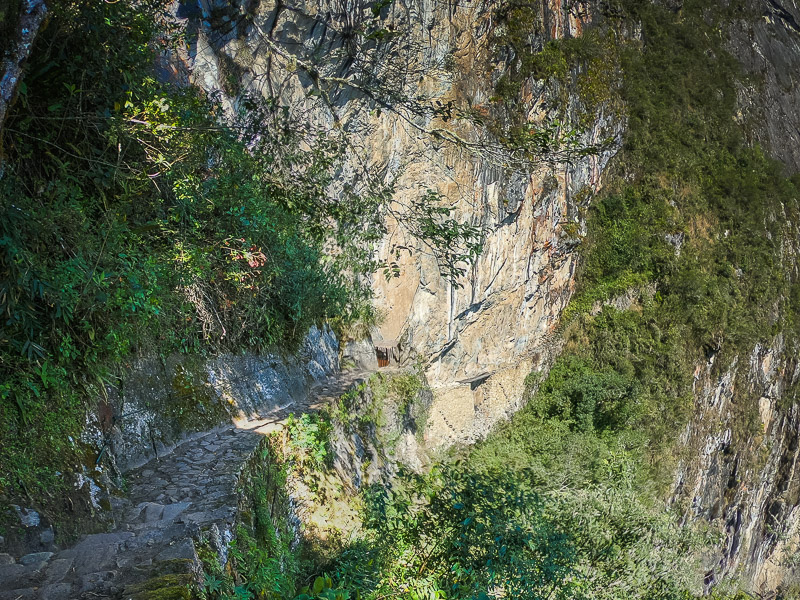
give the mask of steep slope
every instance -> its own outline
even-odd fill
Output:
[[[713,581],[726,574],[742,573],[755,589],[765,592],[799,581],[796,557],[800,544],[798,517],[800,506],[797,466],[800,425],[795,387],[799,377],[792,333],[766,337],[735,357],[730,367],[720,372],[713,368],[713,358],[696,364],[693,376],[694,414],[679,440],[683,458],[675,477],[672,501],[683,502],[687,517],[708,519],[724,534],[716,556],[708,558],[708,581]],[[746,9],[730,24],[729,48],[751,79],[739,88],[739,117],[747,123],[753,138],[785,165],[786,174],[800,173],[800,156],[797,151],[800,140],[800,5],[792,1],[778,2],[770,1],[745,3]],[[798,253],[795,242],[782,249],[785,256],[794,257]],[[788,224],[796,232],[797,222]],[[796,271],[786,275],[795,278]]]
[[[576,287],[577,246],[585,230],[585,209],[601,191],[607,166],[625,130],[613,99],[591,105],[581,85],[586,63],[572,67],[571,81],[549,64],[537,63],[519,87],[516,106],[525,122],[544,123],[557,96],[566,122],[588,124],[581,137],[586,144],[610,137],[618,141],[602,153],[551,168],[521,168],[497,163],[484,146],[476,151],[425,133],[444,126],[468,140],[486,142],[485,132],[468,121],[447,126],[440,117],[403,112],[401,102],[392,108],[352,85],[335,89],[328,107],[303,93],[314,88],[312,80],[290,69],[271,53],[275,43],[306,60],[340,49],[349,11],[332,4],[273,5],[265,2],[231,7],[209,4],[194,17],[202,50],[188,59],[196,81],[210,89],[226,90],[225,73],[234,73],[245,88],[277,90],[312,118],[340,124],[353,137],[358,158],[395,178],[397,203],[407,203],[428,188],[435,188],[463,216],[485,228],[483,252],[455,286],[441,276],[434,256],[417,247],[413,253],[395,252],[411,245],[402,227],[393,222],[380,250],[383,259],[393,264],[395,278],[374,280],[377,304],[387,313],[377,334],[422,358],[436,395],[426,433],[429,445],[475,441],[493,424],[522,407],[525,376],[532,371],[546,371],[559,345],[554,333]],[[797,496],[795,471],[798,425],[793,391],[796,377],[793,342],[784,336],[761,335],[759,341],[711,341],[702,357],[687,354],[693,408],[676,450],[678,463],[670,501],[690,519],[708,519],[724,536],[717,555],[707,557],[707,584],[740,572],[755,589],[772,590],[793,580],[790,556],[797,547]],[[409,45],[401,50],[388,42],[376,45],[376,54],[404,65],[399,89],[423,92],[444,103],[451,101],[489,116],[498,116],[498,83],[518,66],[509,39],[515,28],[502,20],[502,3],[449,7],[398,3],[381,9],[380,18],[406,32]],[[764,145],[793,174],[798,168],[798,12],[794,2],[748,2],[707,13],[727,35],[726,46],[744,68],[744,77],[722,69],[737,92],[735,119],[744,125],[750,140]],[[531,14],[519,15],[533,55],[547,48],[547,40],[570,40],[626,10],[609,4],[544,2]],[[362,64],[335,61],[323,64],[339,77],[364,81]],[[706,236],[699,222],[690,229],[664,232],[679,255],[684,241]],[[787,233],[780,266],[793,282],[796,249]],[[653,44],[635,24],[617,30],[620,39]],[[637,308],[636,289],[614,301],[619,308]],[[684,2],[666,2],[663,14],[682,15]],[[577,312],[604,298],[583,295]],[[499,118],[507,125],[516,115],[505,111]],[[668,167],[679,180],[681,167],[677,162]],[[790,208],[785,216],[790,232],[794,227]],[[620,74],[614,73],[601,84],[611,85]],[[722,244],[711,232],[708,242]],[[613,52],[603,57],[613,66]],[[357,17],[348,26],[357,31]]]
[[[340,145],[325,146],[345,156],[334,178],[311,181],[305,190],[314,211],[321,196],[331,211],[297,216],[299,228],[310,221],[315,253],[332,242],[321,233],[340,206],[384,193],[392,201],[372,214],[353,212],[385,234],[345,253],[376,250],[378,268],[370,283],[382,318],[371,332],[377,343],[396,349],[403,363],[418,363],[434,390],[422,438],[429,449],[472,443],[529,403],[520,417],[479,447],[473,463],[499,461],[507,476],[526,473],[535,453],[563,453],[566,467],[579,471],[591,462],[591,468],[611,472],[634,465],[630,483],[635,502],[668,502],[670,518],[707,525],[719,538],[702,557],[707,591],[726,578],[742,577],[744,587],[758,593],[796,594],[800,551],[799,412],[796,394],[800,345],[800,15],[796,0],[563,2],[550,0],[523,5],[491,0],[461,5],[411,1],[182,0],[174,3],[171,18],[183,33],[183,43],[165,52],[158,63],[161,79],[196,84],[218,99],[237,130],[236,114],[256,113],[249,96],[259,96],[273,108],[277,103],[294,123],[307,123],[308,140],[318,129],[340,135]],[[214,399],[271,399],[270,358],[217,356],[202,368],[200,387],[185,379],[182,364],[164,360],[164,376],[156,375],[160,362],[142,360],[124,382],[129,394],[110,403],[135,403],[128,436],[115,439],[121,465],[129,467],[181,433],[150,409],[176,388],[204,411],[206,387],[215,389]],[[228,335],[201,287],[215,282],[203,259],[210,241],[197,239],[195,280],[165,278],[179,309],[197,312],[183,324],[197,347],[212,334]],[[237,221],[242,165],[223,174],[233,197],[218,215],[212,201],[192,222],[199,232],[213,217],[249,230],[248,214]],[[308,315],[315,299],[329,299],[333,291],[322,285],[293,290],[285,310],[297,312],[306,326],[323,317]],[[299,390],[336,363],[327,331],[322,367],[295,366]],[[88,301],[90,317],[115,332],[102,313],[104,287],[117,286],[116,278],[101,276]],[[264,265],[256,245],[242,245],[242,252],[218,249],[220,264]],[[237,266],[228,279],[236,301],[253,302]],[[268,302],[250,307],[254,316],[282,301],[267,278],[262,285]],[[87,225],[99,264],[108,235]],[[288,181],[314,170],[286,155]],[[146,218],[132,233],[120,218],[121,240],[154,231]],[[234,302],[222,302],[231,323],[248,323]],[[575,480],[588,491],[599,481],[588,467]],[[311,254],[296,272],[340,256]],[[417,209],[431,206],[449,226],[443,229]],[[278,249],[290,246],[266,228],[259,233]],[[275,330],[284,335],[297,333],[298,316]],[[147,105],[159,119],[167,110],[162,98]],[[274,183],[254,187],[247,201],[258,200]],[[194,169],[213,163],[202,151],[194,154]],[[100,420],[111,417],[105,383]],[[53,308],[41,290],[35,299],[43,312]],[[172,228],[165,229],[164,256],[170,256]],[[160,191],[153,196],[153,219],[160,218]],[[244,325],[230,335],[237,342],[248,339]],[[240,162],[249,156],[233,134]],[[93,432],[105,451],[107,430]],[[201,416],[199,429],[221,415]],[[291,381],[276,391],[292,397]],[[170,320],[159,338],[173,337]],[[141,189],[150,189],[149,175],[141,175]],[[41,97],[38,109],[56,113]],[[144,303],[159,318],[158,302]],[[345,313],[348,299],[337,299],[336,306]],[[275,336],[268,317],[261,328]],[[179,405],[175,423],[188,417]],[[83,327],[93,343],[96,329]],[[290,208],[296,196],[280,197]]]
[[[771,151],[772,155],[785,164],[789,173],[800,172],[800,152],[798,148],[798,131],[800,98],[798,88],[798,72],[800,68],[800,5],[794,0],[766,0],[762,2],[750,2],[746,4],[751,14],[760,15],[759,19],[742,19],[731,23],[730,49],[747,71],[759,78],[753,86],[742,89],[740,104],[743,113],[753,119],[755,138]]]

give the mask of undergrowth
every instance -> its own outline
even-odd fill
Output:
[[[725,7],[687,0],[677,13],[655,3],[626,1],[607,6],[596,28],[575,39],[553,41],[540,48],[524,49],[520,23],[508,27],[500,41],[517,49],[515,66],[498,84],[498,102],[513,102],[505,95],[511,82],[537,76],[564,84],[571,76],[579,91],[592,80],[593,98],[606,96],[595,88],[608,73],[615,74],[607,90],[619,90],[621,103],[607,107],[612,112],[623,106],[628,130],[602,192],[592,200],[581,255],[576,294],[562,316],[563,353],[541,386],[531,386],[529,407],[496,439],[477,451],[474,458],[482,463],[510,461],[535,466],[544,484],[548,471],[539,462],[566,463],[582,479],[593,482],[596,462],[618,447],[637,456],[640,485],[651,487],[669,471],[671,442],[690,414],[692,369],[696,363],[711,359],[718,374],[735,358],[749,354],[756,344],[768,345],[781,333],[788,353],[796,348],[798,329],[795,230],[800,214],[800,176],[786,177],[780,164],[747,142],[745,125],[736,119],[736,90],[747,78],[725,47],[724,23],[748,16],[737,3]],[[739,437],[752,436],[754,403],[744,397],[735,404]],[[593,76],[593,60],[620,67]],[[620,310],[602,303],[623,296],[631,306]],[[625,34],[641,27],[641,40]]]
[[[239,488],[240,503],[237,521],[232,541],[227,546],[223,565],[218,552],[227,541],[214,538],[209,532],[204,536],[198,550],[203,568],[203,582],[198,594],[203,600],[227,600],[257,598],[281,599],[294,596],[300,563],[294,550],[294,536],[288,511],[289,507],[286,491],[287,468],[274,449],[274,440],[266,437],[259,445],[240,475]]]
[[[311,325],[325,319],[349,322],[369,313],[366,290],[355,280],[355,260],[366,260],[370,241],[361,236],[337,258],[326,257],[322,247],[331,240],[331,209],[325,194],[339,155],[337,144],[309,126],[292,124],[279,106],[264,100],[242,99],[242,113],[225,119],[217,102],[195,89],[175,87],[152,77],[161,3],[63,1],[51,3],[49,24],[36,42],[18,98],[3,128],[3,175],[0,181],[0,341],[0,496],[34,498],[41,509],[53,504],[72,483],[68,475],[78,466],[79,442],[87,408],[105,395],[105,386],[116,385],[124,358],[141,351],[164,356],[174,352],[201,354],[227,350],[292,350]],[[382,190],[349,195],[348,209],[335,208],[341,237],[353,223],[353,213],[380,201]],[[364,217],[358,217],[358,230],[364,231]],[[311,141],[309,152],[299,149]]]

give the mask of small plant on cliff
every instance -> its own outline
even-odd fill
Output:
[[[302,588],[298,596],[294,600],[350,600],[352,597],[349,591],[335,586],[333,580],[329,577],[320,577],[316,577],[312,585]],[[358,595],[354,596],[357,600]]]
[[[239,481],[240,506],[234,538],[228,546],[227,563],[222,566],[208,536],[199,543],[198,554],[203,564],[204,582],[199,592],[202,598],[210,600],[240,600],[261,599],[280,600],[292,597],[295,593],[298,559],[291,547],[294,537],[287,512],[289,503],[286,494],[286,466],[276,455],[274,438],[265,438],[251,456],[241,473]]]
[[[331,425],[329,420],[326,416],[316,413],[303,413],[298,419],[291,414],[286,424],[289,435],[289,445],[301,469],[305,468],[307,461],[311,469],[319,469],[328,465],[330,457],[330,445]]]

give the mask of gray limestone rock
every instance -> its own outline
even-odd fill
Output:
[[[70,583],[62,583],[64,582],[45,586],[39,590],[40,596],[40,600],[71,600],[75,597],[73,594],[73,585]]]
[[[22,526],[27,527],[37,527],[40,523],[41,519],[39,513],[32,509],[20,507],[16,505],[12,505]]]
[[[25,555],[20,558],[19,563],[26,566],[34,565],[38,565],[46,562],[53,556],[53,552],[39,552]]]
[[[356,368],[364,370],[373,371],[378,369],[377,355],[371,339],[352,340],[348,341],[344,346],[342,359],[343,363],[352,362]]]
[[[197,557],[194,544],[190,539],[187,539],[169,546],[156,555],[155,560],[158,561],[166,561],[178,559],[186,559],[196,561]]]
[[[51,584],[59,582],[67,576],[74,563],[74,558],[56,558],[51,560],[46,569],[46,582]]]
[[[117,574],[116,571],[99,571],[86,574],[80,577],[80,594],[86,594],[87,592],[102,593],[109,591],[112,587],[112,582]]]
[[[5,587],[10,587],[11,583],[15,581],[29,571],[24,567],[26,566],[16,563],[0,565],[0,582],[3,582]]]
[[[134,536],[133,532],[118,532],[116,533],[89,535],[73,548],[59,553],[59,558],[73,558],[75,573],[82,574],[96,572],[113,563],[120,545]]]
[[[0,566],[0,589],[21,589],[38,585],[41,581],[42,575],[40,567],[45,563],[35,563],[27,565],[16,564]]]
[[[32,600],[37,598],[37,592],[31,588],[22,588],[6,591],[0,591],[0,600]]]
[[[164,512],[164,506],[158,503],[148,502],[142,507],[141,514],[142,521],[146,523],[151,523],[160,520]]]
[[[744,114],[754,118],[758,124],[754,129],[754,136],[769,150],[773,156],[785,164],[789,173],[800,172],[800,4],[795,0],[748,0],[751,10],[762,17],[757,19],[745,19],[732,23],[732,31],[729,37],[729,48],[746,70],[758,78],[760,83],[740,89],[739,106]]]
[[[41,544],[46,545],[53,543],[55,539],[55,533],[51,527],[41,532],[40,536],[39,536]]]
[[[175,503],[167,505],[163,507],[163,511],[161,519],[164,521],[173,521],[187,509],[191,506],[192,502],[175,502]]]

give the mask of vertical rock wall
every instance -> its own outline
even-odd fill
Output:
[[[87,436],[94,437],[96,446],[107,445],[116,462],[116,467],[123,472],[166,453],[187,435],[207,430],[236,418],[258,418],[305,401],[310,387],[338,371],[338,342],[332,330],[312,328],[296,356],[223,355],[201,360],[191,360],[184,356],[172,356],[163,361],[156,358],[143,358],[131,365],[120,390],[109,395],[108,419],[100,418],[96,424],[87,430]]]
[[[800,173],[800,2],[796,0],[751,0],[746,4],[749,10],[761,18],[755,19],[742,19],[731,24],[730,48],[752,79],[752,83],[742,89],[740,95],[741,116],[752,121],[756,141],[768,148],[775,157],[786,164],[788,173]]]
[[[426,437],[433,446],[474,441],[521,406],[524,377],[534,368],[546,368],[554,347],[553,332],[573,292],[577,245],[584,229],[583,210],[602,184],[602,174],[615,149],[565,165],[510,166],[487,154],[424,133],[441,127],[470,143],[485,143],[487,132],[464,120],[449,123],[430,115],[412,114],[398,102],[396,111],[370,99],[353,86],[342,85],[327,105],[308,93],[313,87],[306,71],[289,68],[282,53],[296,55],[298,62],[320,64],[320,74],[360,82],[372,77],[376,86],[384,79],[401,95],[426,94],[433,101],[461,103],[475,110],[488,110],[494,85],[506,66],[495,57],[491,45],[498,1],[454,4],[406,0],[391,3],[380,15],[387,27],[405,28],[399,42],[390,36],[367,54],[375,64],[364,65],[344,59],[332,65],[321,60],[347,46],[346,32],[367,4],[303,0],[292,3],[258,2],[221,3],[208,0],[184,22],[188,30],[197,31],[197,42],[182,59],[194,81],[234,106],[237,98],[230,92],[276,94],[296,112],[316,123],[345,129],[355,151],[342,172],[345,179],[364,165],[395,183],[397,206],[410,203],[428,190],[439,192],[460,218],[483,228],[486,236],[482,255],[455,284],[443,276],[431,251],[409,236],[403,223],[390,218],[389,231],[380,248],[380,258],[397,264],[397,276],[388,280],[377,274],[373,283],[377,305],[384,315],[375,336],[400,341],[403,350],[423,361],[435,395]],[[539,4],[543,33],[531,42],[540,46],[548,39],[579,35],[592,18],[589,3],[548,0]],[[530,81],[524,86],[526,118],[533,124],[551,117],[543,84]],[[581,138],[586,145],[621,135],[621,124],[606,117],[601,110]],[[572,120],[581,108],[573,93],[566,109],[566,120]],[[234,91],[227,81],[233,75],[240,85]]]
[[[679,441],[680,461],[676,474],[671,502],[689,519],[708,521],[720,539],[716,553],[705,558],[708,584],[720,580],[722,575],[741,575],[747,585],[757,591],[768,592],[800,581],[797,557],[800,551],[800,447],[797,442],[800,429],[800,410],[793,400],[800,373],[797,359],[785,357],[782,337],[778,336],[770,347],[756,346],[749,356],[735,358],[726,369],[714,370],[713,359],[696,367],[694,378],[695,412]]]
[[[714,369],[713,356],[708,363],[696,365],[694,382],[695,412],[678,444],[681,457],[673,488],[672,499],[688,518],[708,521],[721,538],[716,555],[707,557],[707,582],[718,581],[722,575],[741,575],[745,584],[761,594],[800,584],[800,444],[800,407],[796,401],[796,388],[800,374],[796,357],[788,351],[784,338],[779,335],[766,345],[758,345],[747,355],[739,355],[725,369]],[[741,19],[730,22],[729,49],[740,61],[750,82],[740,88],[738,118],[749,127],[754,139],[785,165],[787,174],[800,173],[800,4],[795,0],[752,0],[746,3]],[[789,256],[798,255],[797,243],[783,250]]]

